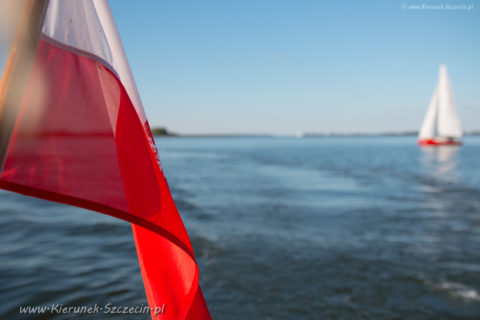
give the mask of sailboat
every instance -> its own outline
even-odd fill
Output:
[[[420,146],[461,145],[462,131],[459,118],[453,96],[447,71],[446,64],[441,64],[439,71],[439,79],[432,97],[418,136],[418,142]]]

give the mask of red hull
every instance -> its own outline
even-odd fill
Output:
[[[459,146],[463,143],[459,140],[449,139],[435,139],[429,138],[431,139],[423,139],[418,141],[419,146]]]

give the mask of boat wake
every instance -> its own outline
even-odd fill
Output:
[[[427,285],[436,291],[438,291],[456,297],[471,301],[480,301],[480,295],[478,291],[472,288],[471,288],[464,284],[455,282],[444,281],[439,283],[427,282]]]

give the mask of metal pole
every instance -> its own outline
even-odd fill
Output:
[[[25,2],[17,29],[0,83],[0,175],[3,169],[10,141],[18,114],[29,78],[38,45],[43,24],[48,5],[48,0],[25,0]]]

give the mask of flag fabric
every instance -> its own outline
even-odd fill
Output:
[[[106,0],[50,0],[44,22],[33,66],[18,114],[0,178],[0,187],[15,192],[85,208],[113,216],[131,222],[144,283],[153,319],[209,319],[210,315],[198,283],[198,269],[189,238],[170,194],[151,132],[112,16]],[[162,307],[162,314],[152,313]]]

